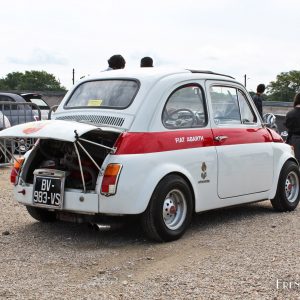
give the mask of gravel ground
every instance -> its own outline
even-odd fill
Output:
[[[191,227],[181,239],[172,243],[158,244],[145,239],[139,227],[132,225],[113,231],[99,232],[85,225],[57,222],[52,224],[44,224],[34,221],[27,213],[24,207],[16,203],[12,198],[9,180],[9,169],[0,168],[1,209],[0,218],[0,299],[172,299],[300,299],[300,265],[298,253],[300,244],[299,238],[300,232],[300,209],[290,213],[274,213],[269,201],[199,214],[195,216]]]

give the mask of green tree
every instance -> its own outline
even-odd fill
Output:
[[[0,80],[0,85],[1,89],[9,89],[11,90],[18,89],[18,87],[20,83],[22,80],[23,73],[19,72],[13,72],[8,74],[7,74],[5,78],[1,79]]]
[[[273,101],[293,101],[293,99],[295,95],[300,89],[300,71],[294,70],[287,72],[283,72],[278,75],[277,76],[275,81],[271,81],[267,88],[268,88],[268,100]]]
[[[0,89],[5,90],[23,90],[46,91],[64,91],[66,90],[55,77],[55,76],[44,71],[25,71],[25,73],[18,72],[14,72],[7,74],[5,78],[0,79]]]

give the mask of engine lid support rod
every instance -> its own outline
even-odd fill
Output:
[[[80,138],[78,138],[78,140],[86,142],[94,145],[108,149],[112,151],[112,153],[115,153],[116,152],[116,148],[105,146],[105,145],[94,142],[91,141],[86,139]]]
[[[74,146],[78,159],[80,170],[82,180],[83,186],[83,192],[86,193],[86,187],[84,177],[82,166],[80,155],[77,147],[75,141],[74,144],[73,142]]]
[[[100,167],[99,166],[89,153],[79,141],[77,141],[77,143],[86,154],[98,169],[99,170],[101,175],[102,175],[102,172]]]

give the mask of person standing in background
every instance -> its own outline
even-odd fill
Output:
[[[120,69],[123,69],[125,66],[126,62],[122,55],[116,54],[118,55],[114,55],[109,58],[108,63],[109,66],[108,67],[105,71]]]
[[[264,93],[265,89],[265,85],[263,84],[259,84],[257,87],[257,93],[254,95],[253,100],[256,107],[261,117],[263,117],[263,113],[262,102],[263,101],[262,94]]]
[[[141,59],[140,66],[141,67],[153,67],[153,59],[150,57],[144,57]]]
[[[294,148],[296,158],[300,164],[300,92],[295,95],[294,101],[294,105],[293,103],[294,108],[286,114],[285,125],[288,131],[287,143],[293,146]]]

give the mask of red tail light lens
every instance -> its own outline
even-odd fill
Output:
[[[14,163],[14,165],[11,171],[10,178],[11,183],[16,184],[18,173],[21,168],[24,161],[24,158],[21,158],[17,159]]]
[[[116,192],[117,188],[118,180],[122,167],[122,165],[120,164],[109,164],[106,168],[103,178],[101,188],[101,194],[107,195],[114,195]]]
[[[12,184],[16,184],[17,172],[15,168],[12,168],[10,176],[10,181]]]

